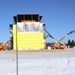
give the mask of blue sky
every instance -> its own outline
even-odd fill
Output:
[[[9,40],[9,24],[11,24],[15,21],[13,21],[13,16],[20,13],[38,13],[43,16],[42,21],[42,22],[46,24],[46,29],[49,33],[55,37],[55,38],[60,39],[66,34],[70,31],[73,30],[75,30],[75,0],[5,0],[7,1],[3,0],[0,0],[0,36],[1,34],[0,39],[0,41],[3,42]],[[72,34],[68,36],[61,42],[67,42],[68,39],[71,39],[75,40],[75,34]],[[47,40],[47,41],[52,42],[54,41],[52,39],[48,37]]]

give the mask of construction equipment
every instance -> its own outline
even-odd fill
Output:
[[[58,41],[61,41],[69,35],[75,32],[75,30],[73,30],[68,33],[63,37]]]
[[[3,48],[4,50],[4,44],[3,46],[1,42],[0,45],[0,52]]]
[[[45,38],[49,37],[48,36],[52,38],[56,43],[56,44],[51,45],[51,48],[54,49],[65,49],[66,48],[66,44],[63,44],[61,41],[69,35],[75,32],[75,30],[73,30],[68,33],[63,37],[59,40],[58,40],[51,35],[46,29],[44,29],[47,33],[48,34]]]
[[[11,42],[11,40],[8,40],[8,41],[4,43],[0,43],[0,51],[3,50],[9,49],[7,48],[10,46]]]

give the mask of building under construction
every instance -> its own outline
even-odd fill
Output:
[[[45,45],[45,37],[44,39],[45,35],[44,28],[45,28],[45,24],[43,23],[42,22],[42,16],[41,16],[38,14],[17,14],[17,15],[12,17],[14,18],[14,23],[12,24],[10,24],[10,34],[11,46],[13,50],[17,50],[15,49],[18,48],[18,50],[23,50],[38,49],[44,49]]]

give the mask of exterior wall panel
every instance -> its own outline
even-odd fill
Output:
[[[16,40],[17,42],[17,45],[18,49],[22,49],[20,50],[25,49],[44,49],[43,38],[43,33],[39,32],[17,32],[17,35],[16,33],[16,25],[13,25],[13,48],[15,51],[16,47]],[[17,36],[17,40],[16,39],[16,34]]]

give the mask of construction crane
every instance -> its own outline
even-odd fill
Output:
[[[75,30],[73,30],[68,33],[63,37],[58,41],[61,41],[69,35],[75,32]]]
[[[52,38],[56,43],[57,44],[63,43],[59,40],[58,40],[51,35],[46,29],[44,29],[47,33],[48,34],[45,38],[45,40],[48,36]]]
[[[63,44],[61,41],[69,35],[75,32],[75,30],[73,30],[68,33],[63,37],[59,40],[58,40],[51,35],[46,29],[44,29],[47,33],[48,34],[45,38],[49,37],[48,36],[52,38],[56,43],[55,45],[51,45],[51,48],[54,49],[62,49],[66,48],[66,44]]]

